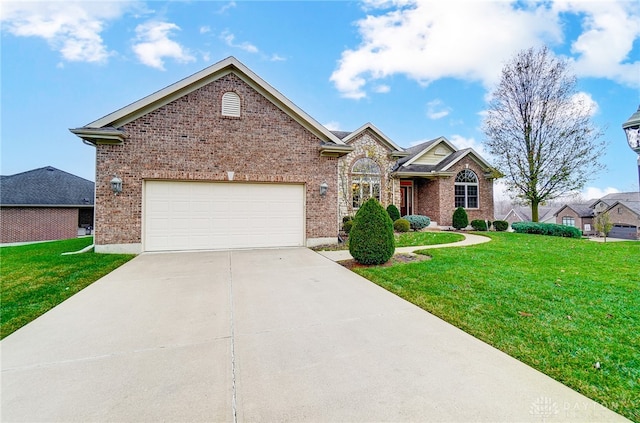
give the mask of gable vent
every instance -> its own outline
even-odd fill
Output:
[[[222,115],[225,116],[236,117],[240,117],[241,108],[240,105],[240,97],[234,92],[226,92],[222,97]]]

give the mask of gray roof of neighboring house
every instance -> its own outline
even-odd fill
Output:
[[[595,214],[594,209],[590,207],[590,204],[567,204],[561,208],[567,207],[570,208],[574,211],[581,217],[593,217]],[[562,209],[558,209],[556,213],[557,214]]]
[[[95,186],[93,182],[49,166],[12,175],[0,176],[0,206],[48,206],[81,206],[92,207],[94,203],[94,192]]]
[[[618,193],[614,193],[608,194],[603,197],[599,199],[593,200],[589,206],[594,207],[597,203],[601,201],[610,206],[619,201],[623,203],[632,202],[636,202],[640,201],[640,192],[620,192]]]
[[[509,211],[504,217],[505,220],[512,212],[516,214],[525,221],[531,221],[531,206],[516,206],[509,210]],[[546,220],[550,217],[554,215],[559,209],[553,206],[538,206],[538,220],[541,222]]]

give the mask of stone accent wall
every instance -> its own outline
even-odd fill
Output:
[[[229,74],[123,126],[127,139],[122,145],[97,145],[96,216],[95,238],[97,245],[142,243],[143,183],[144,179],[199,181],[227,181],[227,171],[233,171],[235,182],[302,183],[306,185],[306,238],[337,237],[337,158],[320,157],[320,139],[315,136],[234,74]],[[241,118],[221,116],[221,96],[228,91],[236,92],[241,100]],[[123,192],[117,196],[111,191],[109,183],[115,173],[123,182]],[[319,187],[324,181],[330,186],[326,197],[320,197]]]
[[[6,243],[53,240],[75,238],[78,234],[78,208],[14,207],[2,207],[0,210],[0,243]]]
[[[353,209],[352,204],[351,184],[352,180],[351,175],[351,170],[354,163],[358,160],[365,157],[372,159],[380,166],[381,172],[381,204],[385,207],[393,203],[398,205],[400,200],[400,194],[399,181],[389,175],[397,160],[391,158],[389,149],[378,142],[371,132],[367,129],[348,143],[355,150],[340,158],[338,166],[338,194],[339,222],[341,225],[342,217],[348,215],[353,216],[358,211]]]

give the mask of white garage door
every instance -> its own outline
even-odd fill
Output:
[[[144,251],[155,251],[276,247],[302,246],[304,242],[304,185],[223,183],[148,181],[145,184],[144,235]]]

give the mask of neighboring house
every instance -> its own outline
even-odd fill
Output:
[[[510,224],[517,222],[531,222],[532,220],[530,207],[522,206],[517,206],[510,209],[508,213],[498,220],[506,220]],[[557,207],[547,206],[539,206],[538,213],[539,215],[538,222],[543,223],[555,223],[555,217],[554,213],[558,210]]]
[[[72,132],[96,147],[96,252],[119,252],[305,246],[336,242],[342,216],[354,214],[367,197],[378,198],[383,205],[396,204],[404,214],[425,214],[441,225],[450,225],[453,211],[457,204],[466,207],[470,218],[490,218],[493,214],[493,173],[490,165],[471,149],[459,150],[442,137],[406,150],[398,146],[370,123],[353,132],[330,131],[308,115],[236,59],[231,57]],[[122,180],[122,192],[116,194],[109,184],[114,177]]]
[[[0,177],[0,243],[7,243],[65,239],[79,236],[79,228],[86,228],[93,225],[94,192],[94,183],[50,166],[17,174]]]
[[[596,235],[597,233],[594,227],[593,220],[596,215],[593,208],[591,208],[590,204],[566,204],[559,209],[555,214],[556,219],[554,223],[570,226],[580,229],[584,235]]]
[[[591,203],[591,206],[597,214],[604,212],[608,212],[613,226],[608,236],[615,238],[630,239],[640,239],[640,193],[636,192],[627,192],[625,193],[617,193],[609,194]]]
[[[636,192],[631,192],[627,193],[615,193],[606,195],[600,199],[594,200],[581,204],[568,204],[562,207],[556,214],[556,223],[576,227],[582,230],[585,235],[597,235],[595,228],[594,221],[597,215],[604,212],[608,212],[613,226],[608,235],[609,237],[627,239],[640,239],[640,194]]]

